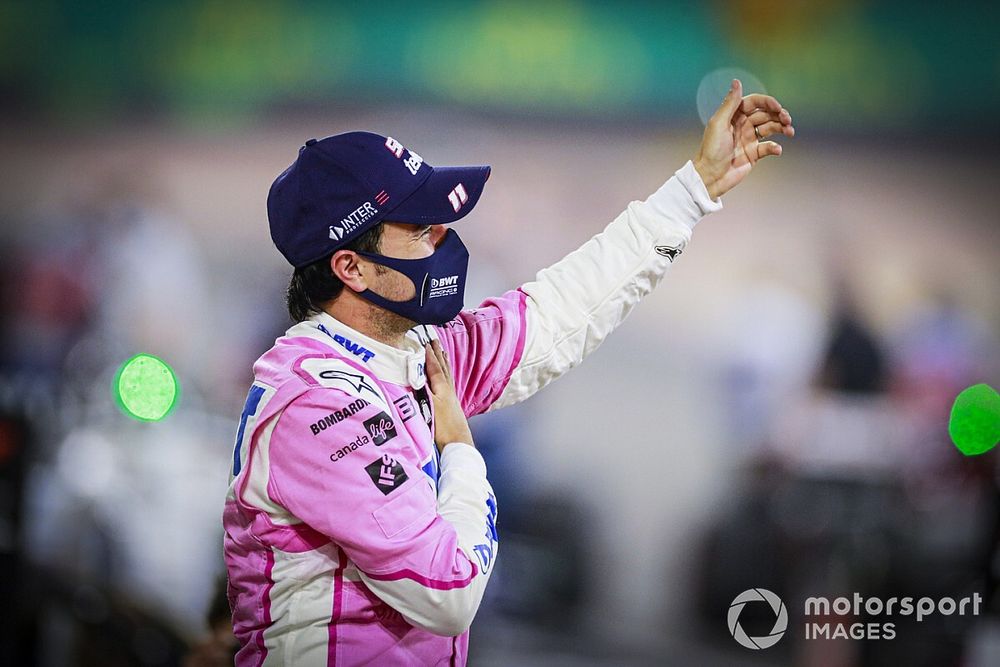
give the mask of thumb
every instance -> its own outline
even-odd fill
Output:
[[[778,156],[782,155],[782,146],[774,141],[767,141],[763,142],[759,142],[757,148],[758,160],[771,155]]]
[[[739,106],[742,100],[742,82],[738,79],[734,79],[731,83],[730,88],[726,96],[723,100],[719,108],[709,121],[714,124],[729,124],[735,112]]]

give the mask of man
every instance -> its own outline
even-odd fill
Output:
[[[395,139],[366,133],[350,133],[306,142],[294,163],[273,184],[267,201],[272,240],[295,269],[288,293],[289,312],[297,322],[254,366],[255,377],[239,425],[224,523],[234,629],[240,644],[237,665],[465,664],[470,625],[498,555],[497,504],[465,418],[521,401],[578,363],[616,327],[686,246],[696,221],[721,207],[719,197],[742,180],[760,158],[782,152],[767,136],[794,133],[788,112],[769,95],[743,95],[736,80],[706,130],[698,154],[644,202],[633,202],[605,231],[518,289],[462,312],[468,253],[456,233],[440,226],[464,217],[478,202],[490,167],[433,168]]]

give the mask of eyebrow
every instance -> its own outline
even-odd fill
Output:
[[[411,235],[415,237],[418,237],[431,228],[431,225],[422,225],[417,227]]]

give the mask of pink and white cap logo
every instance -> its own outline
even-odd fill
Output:
[[[468,200],[469,198],[467,193],[462,183],[460,183],[448,194],[448,198],[456,214]]]

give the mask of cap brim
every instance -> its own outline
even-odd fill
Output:
[[[457,221],[469,213],[476,205],[480,197],[491,170],[490,166],[472,166],[470,167],[434,167],[431,174],[422,185],[400,204],[385,215],[384,220],[414,224],[443,224]]]

